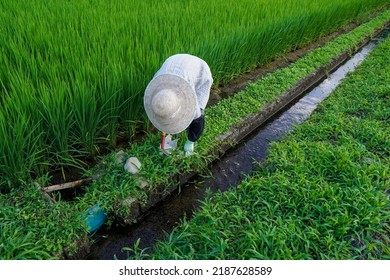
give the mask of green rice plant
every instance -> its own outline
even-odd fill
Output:
[[[42,131],[39,130],[40,123],[36,123],[33,118],[23,112],[19,106],[20,99],[14,98],[13,103],[9,103],[5,106],[1,106],[0,115],[0,134],[4,140],[0,142],[0,167],[1,165],[0,177],[1,185],[0,190],[6,186],[10,187],[15,183],[22,185],[31,180],[30,176],[34,174],[40,174],[42,170],[46,170],[47,164],[44,160],[45,147],[42,141]]]

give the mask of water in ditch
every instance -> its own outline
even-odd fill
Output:
[[[148,214],[136,225],[125,227],[113,225],[108,231],[102,230],[97,234],[101,240],[94,245],[88,259],[124,259],[128,257],[129,251],[121,250],[125,247],[132,247],[140,238],[139,248],[144,249],[152,248],[154,243],[165,236],[183,217],[190,218],[192,213],[199,205],[199,201],[204,198],[206,190],[217,191],[224,191],[239,184],[242,179],[253,171],[254,163],[264,161],[267,155],[268,145],[271,141],[277,141],[293,129],[294,125],[302,123],[313,111],[340,83],[343,78],[357,67],[377,44],[377,39],[367,45],[316,87],[283,112],[255,131],[241,143],[231,150],[211,167],[211,177],[196,178],[191,182],[180,188],[179,192],[173,194],[165,201],[161,202],[150,210]],[[389,34],[389,28],[381,35],[383,37]]]

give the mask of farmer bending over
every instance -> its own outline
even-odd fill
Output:
[[[206,106],[210,95],[210,91],[213,80],[210,69],[206,62],[195,56],[184,54],[178,54],[170,57],[166,60],[150,82],[145,90],[144,101],[144,107],[149,119],[155,127],[163,133],[163,138],[166,134],[177,134],[187,129],[187,134],[188,138],[184,146],[184,149],[188,155],[194,151],[194,144],[200,137],[204,129],[204,110]]]

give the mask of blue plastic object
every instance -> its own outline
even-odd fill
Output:
[[[104,210],[102,209],[97,205],[95,205],[87,210],[85,214],[85,220],[88,230],[89,233],[95,232],[97,230],[106,222],[106,215]]]

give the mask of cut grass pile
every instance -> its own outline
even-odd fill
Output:
[[[106,210],[109,215],[110,220],[115,216],[124,217],[130,212],[128,203],[129,199],[146,202],[147,194],[144,189],[137,185],[136,178],[125,172],[122,165],[116,163],[115,152],[103,158],[103,168],[99,166],[98,171],[104,170],[102,176],[86,189],[85,195],[78,197],[75,201],[67,202],[60,200],[54,206],[43,199],[40,193],[32,183],[24,190],[20,191],[14,190],[7,194],[0,194],[0,224],[1,228],[0,243],[0,258],[46,258],[50,256],[54,258],[62,258],[62,250],[67,247],[69,256],[76,251],[74,241],[85,235],[86,229],[81,217],[86,210],[97,203],[101,203],[102,208]],[[169,179],[170,175],[177,174],[202,168],[211,158],[207,155],[214,149],[216,144],[215,137],[225,132],[243,116],[258,110],[268,102],[274,99],[280,94],[317,67],[325,65],[336,55],[341,52],[350,49],[360,40],[366,36],[371,34],[390,19],[390,11],[386,11],[378,17],[347,34],[336,39],[324,47],[314,51],[290,66],[268,75],[246,90],[211,108],[206,109],[207,124],[205,133],[196,147],[198,153],[188,158],[183,158],[179,151],[171,157],[161,156],[158,149],[159,134],[149,134],[144,143],[135,145],[125,152],[127,156],[135,156],[139,158],[143,165],[140,171],[142,177],[147,180],[152,189],[160,185],[170,186],[173,182]],[[185,139],[185,132],[180,137],[179,146],[182,146]],[[45,182],[46,178],[37,179],[42,186]],[[251,107],[253,102],[258,102],[257,106]],[[90,170],[89,173],[93,173],[97,170]],[[239,110],[234,110],[237,105]]]
[[[156,245],[156,251],[148,258],[159,259],[390,259],[390,204],[389,200],[390,182],[390,90],[390,38],[388,38],[363,62],[361,66],[344,81],[304,124],[297,126],[293,132],[282,141],[273,143],[266,163],[235,189],[208,198],[190,221],[185,221],[171,233],[168,239]]]
[[[27,2],[0,0],[0,190],[23,186],[30,182],[31,178],[47,174],[48,170],[69,168],[74,165],[81,167],[83,158],[96,156],[103,146],[115,147],[118,138],[133,134],[139,124],[147,125],[142,103],[143,90],[165,58],[176,53],[189,53],[200,56],[210,64],[216,85],[269,60],[287,51],[304,45],[354,20],[364,21],[367,15],[389,4],[388,0],[328,0],[270,1],[262,0],[228,1],[224,0],[212,1],[152,1],[106,1],[102,0],[56,1],[31,0]]]

